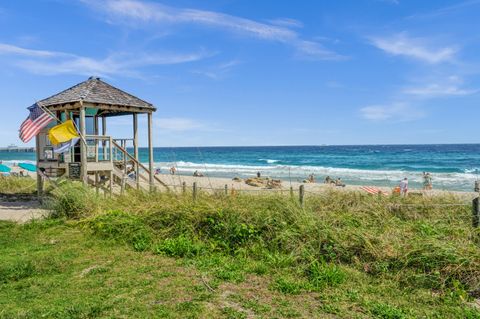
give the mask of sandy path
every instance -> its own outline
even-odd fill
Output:
[[[0,202],[0,220],[5,220],[18,222],[22,223],[34,219],[38,219],[46,216],[47,212],[46,210],[41,208],[39,203],[34,201],[28,202]]]

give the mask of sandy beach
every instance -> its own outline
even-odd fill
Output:
[[[185,181],[186,186],[191,188],[195,181],[198,188],[207,191],[217,190],[220,191],[224,190],[226,184],[229,191],[233,189],[239,191],[256,191],[289,192],[291,187],[296,193],[299,189],[300,185],[304,185],[305,193],[321,193],[327,191],[356,191],[365,192],[360,185],[347,185],[344,187],[324,184],[323,181],[312,183],[291,182],[282,180],[280,189],[270,189],[263,187],[257,187],[246,184],[244,179],[237,181],[229,178],[211,177],[207,176],[201,177],[188,176],[182,175],[158,174],[157,176],[171,188],[181,192],[182,185]],[[426,191],[419,189],[409,189],[410,194],[430,196],[436,196],[449,194],[461,197],[467,199],[472,199],[479,195],[474,192],[451,191],[439,190],[434,189]],[[392,188],[386,187],[378,187],[374,185],[367,185],[379,188],[383,193],[392,194]]]
[[[296,192],[298,192],[300,185],[304,185],[305,193],[321,193],[327,191],[354,191],[365,192],[360,185],[347,185],[344,187],[324,184],[322,179],[314,183],[306,183],[295,181],[281,181],[281,187],[272,189],[264,187],[251,186],[245,183],[245,179],[235,180],[233,178],[211,177],[207,175],[201,177],[197,177],[177,174],[173,175],[169,174],[158,174],[157,177],[170,187],[170,189],[181,192],[183,183],[185,183],[186,187],[192,189],[194,181],[200,190],[205,191],[224,191],[226,185],[229,192],[233,190],[240,191],[285,192],[284,193],[290,192],[290,187]],[[409,194],[429,196],[436,196],[448,194],[458,196],[467,200],[471,200],[479,194],[473,192],[451,191],[434,189],[427,191],[421,189],[409,188]],[[20,173],[20,171],[32,178],[32,183],[36,180],[36,173],[27,171],[16,166],[11,168],[13,173]],[[392,194],[392,188],[373,185],[364,185],[367,186],[376,187],[386,194]],[[142,181],[142,184],[146,189],[148,185]]]

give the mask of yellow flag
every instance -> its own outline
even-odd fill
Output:
[[[78,138],[80,136],[79,135],[76,129],[72,120],[69,120],[65,122],[56,126],[55,126],[49,130],[49,138],[52,143],[52,144],[56,145],[69,141],[74,138]]]

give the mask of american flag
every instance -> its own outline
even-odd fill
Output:
[[[21,140],[25,143],[29,142],[32,138],[38,134],[40,130],[50,123],[54,119],[53,115],[46,112],[40,107],[36,103],[28,108],[30,114],[26,119],[21,125],[19,131],[19,136]]]

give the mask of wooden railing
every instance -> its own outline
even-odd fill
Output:
[[[112,145],[118,149],[127,157],[137,166],[142,168],[143,170],[149,174],[150,174],[150,170],[140,162],[138,161],[121,146],[114,140],[112,140]],[[169,191],[169,187],[161,180],[157,177],[158,176],[153,175],[154,180],[155,180],[163,186]],[[138,169],[137,172],[137,181],[140,177],[140,175]]]

